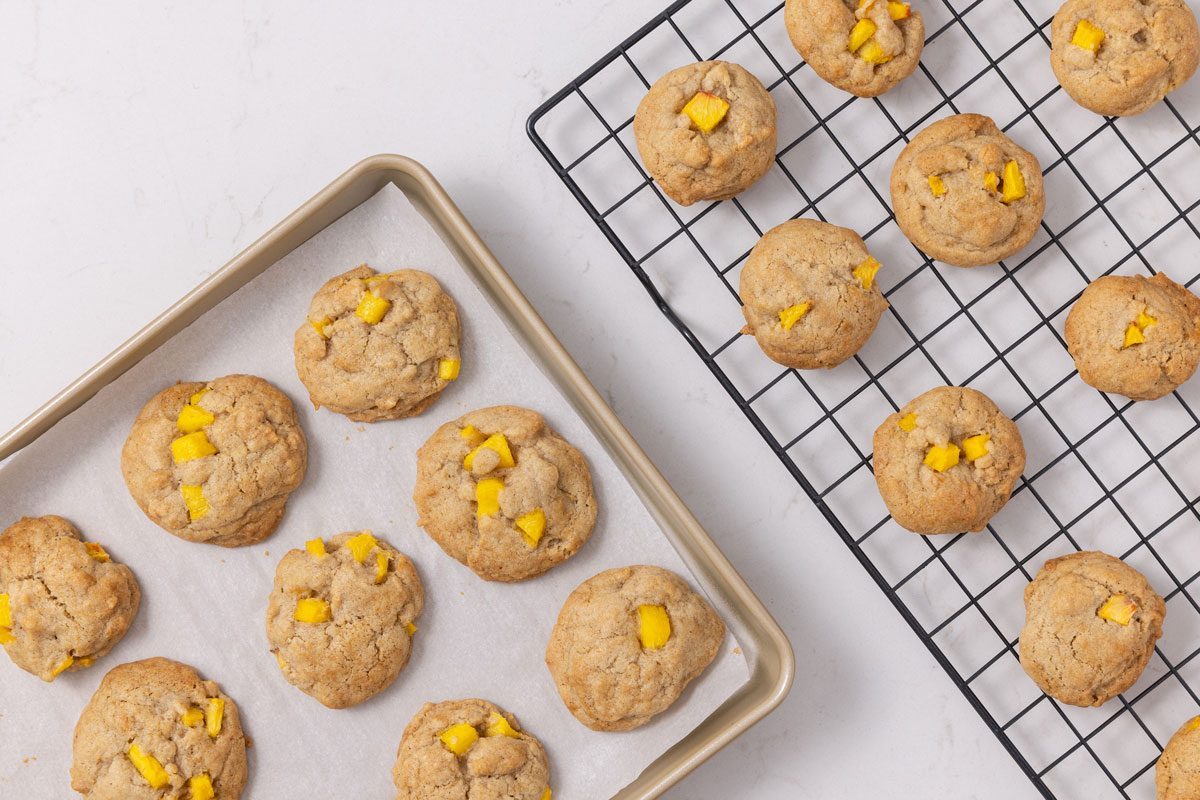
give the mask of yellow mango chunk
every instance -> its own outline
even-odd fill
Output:
[[[330,317],[326,316],[318,320],[309,319],[309,323],[320,336],[327,339],[331,336],[328,331],[328,327],[333,323]]]
[[[472,425],[469,424],[460,430],[459,435],[473,445],[479,445],[488,437]]]
[[[355,314],[366,323],[372,325],[379,323],[391,307],[391,302],[368,290],[363,295],[356,309]]]
[[[405,622],[405,629],[410,637],[414,636],[418,629],[414,623],[410,622]]]
[[[548,786],[544,791],[540,799],[541,800],[552,800],[552,794],[551,790]]]
[[[489,717],[487,725],[484,732],[485,737],[504,736],[512,738],[519,738],[519,733],[512,726],[504,716],[496,712],[492,712]]]
[[[310,540],[306,541],[305,546],[306,551],[317,558],[323,558],[327,553],[325,544],[323,538],[315,538]]]
[[[111,558],[102,545],[96,542],[85,542],[85,548],[89,556],[96,561],[102,563],[110,562]]]
[[[877,64],[884,64],[891,60],[893,56],[886,53],[881,46],[874,38],[867,42],[858,50],[857,55],[864,60],[870,63]]]
[[[897,2],[894,0],[890,0],[887,4],[889,15],[892,20],[899,20],[911,17],[911,4],[904,2]]]
[[[1135,324],[1131,324],[1126,328],[1122,349],[1127,348],[1137,344],[1145,343],[1145,337],[1141,329]]]
[[[328,602],[319,598],[303,598],[298,600],[294,616],[295,621],[313,624],[328,622],[331,618],[331,610]]]
[[[177,428],[184,433],[191,433],[202,430],[206,426],[212,424],[215,420],[215,416],[207,410],[189,403],[182,408],[177,417]]]
[[[0,627],[9,628],[13,627],[13,620],[11,612],[10,595],[6,593],[0,593]]]
[[[511,468],[516,464],[508,443],[503,434],[496,433],[490,436],[464,458],[463,464],[465,469],[470,470],[478,452],[483,449],[490,449],[499,454],[500,458],[499,466],[503,468]]]
[[[198,405],[199,401],[204,395],[210,391],[207,387],[201,389],[190,396],[189,401],[190,405]]]
[[[941,197],[947,193],[947,188],[942,178],[937,175],[932,175],[928,177],[927,182],[934,197]]]
[[[872,256],[868,256],[862,263],[852,269],[852,275],[864,290],[870,290],[873,285],[874,279],[882,264]]]
[[[1145,311],[1140,311],[1135,321],[1136,326],[1143,331],[1150,326],[1157,324],[1157,319],[1151,316]]]
[[[55,678],[67,670],[74,665],[75,661],[74,657],[68,654],[54,667],[51,673],[52,679]]]
[[[448,728],[439,735],[439,739],[448,750],[458,756],[464,756],[477,741],[479,737],[478,733],[473,726],[465,723],[458,723]]]
[[[174,462],[179,464],[218,453],[217,448],[209,441],[204,431],[200,430],[187,434],[172,441],[171,450]]]
[[[377,540],[370,532],[363,532],[347,540],[346,544],[356,562],[361,564],[364,563],[371,550],[377,546]]]
[[[546,519],[544,511],[539,507],[518,517],[515,523],[526,543],[531,549],[536,548],[545,531]]]
[[[1071,38],[1071,44],[1097,54],[1105,38],[1104,31],[1085,19],[1079,21]]]
[[[189,728],[194,728],[201,724],[204,720],[204,713],[202,709],[197,706],[191,706],[181,714],[181,720],[182,724]]]
[[[923,461],[925,465],[938,472],[944,472],[959,463],[959,455],[960,451],[957,445],[950,443],[945,446],[934,445],[927,452]]]
[[[710,93],[701,91],[694,95],[682,109],[682,113],[689,117],[699,130],[705,134],[711,133],[723,120],[727,115],[730,105],[726,100]]]
[[[0,645],[5,645],[14,641],[15,637],[12,633],[11,629],[2,627],[0,627]]]
[[[847,48],[849,52],[853,53],[857,51],[873,37],[877,29],[876,23],[869,19],[861,19],[853,26],[848,37]]]
[[[1187,724],[1185,731],[1190,732],[1197,730],[1200,726],[1200,715],[1191,719]]]
[[[446,381],[454,381],[459,377],[461,366],[461,359],[440,359],[438,367],[438,374],[440,379]]]
[[[639,623],[639,639],[643,648],[649,650],[659,649],[666,645],[671,635],[671,627],[669,617],[665,608],[659,605],[640,605],[638,609]]]
[[[999,190],[999,176],[994,172],[990,171],[984,174],[983,182],[985,189],[992,193],[997,193]]]
[[[279,653],[275,653],[276,660],[278,665],[281,670],[287,670],[287,663]]]
[[[1102,618],[1117,623],[1122,626],[1128,626],[1138,608],[1132,600],[1123,594],[1114,594],[1097,610],[1097,615]]]
[[[167,785],[169,781],[168,774],[159,761],[145,752],[135,743],[130,745],[128,752],[128,757],[140,774],[153,789],[160,789]]]
[[[990,440],[990,435],[985,433],[969,437],[963,440],[962,450],[964,456],[968,462],[972,462],[984,456],[989,452],[988,443]]]
[[[786,331],[790,331],[794,325],[810,311],[812,307],[812,302],[805,302],[785,308],[779,312],[779,316],[782,326]]]
[[[485,478],[477,483],[476,488],[477,516],[481,518],[499,513],[499,493],[504,487],[503,481],[497,478]]]
[[[221,732],[225,706],[225,700],[222,698],[208,698],[207,711],[205,715],[206,721],[206,729],[210,738],[217,738]]]
[[[900,430],[907,432],[915,430],[917,423],[917,417],[915,413],[909,413],[909,414],[902,416],[897,423]]]
[[[181,492],[190,521],[195,521],[201,519],[209,513],[211,506],[205,497],[201,485],[181,485]]]
[[[190,795],[189,800],[213,800],[216,796],[210,777],[205,773],[190,777],[188,784]]]
[[[1026,196],[1026,187],[1023,175],[1020,170],[1019,166],[1015,160],[1009,160],[1004,167],[1001,201],[1007,205]]]
[[[376,556],[376,566],[374,582],[377,585],[383,583],[386,578],[390,559],[387,553],[380,551]]]

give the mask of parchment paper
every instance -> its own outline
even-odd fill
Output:
[[[30,800],[68,797],[72,731],[77,717],[106,671],[123,662],[159,655],[189,663],[235,698],[252,741],[250,783],[244,797],[259,800],[394,797],[390,772],[402,730],[423,702],[475,696],[489,699],[514,713],[549,751],[555,800],[607,799],[748,681],[747,662],[730,635],[715,662],[673,708],[637,732],[604,734],[587,730],[563,707],[543,662],[546,641],[562,602],[577,584],[603,569],[634,563],[663,565],[695,580],[588,428],[516,341],[439,237],[398,188],[390,186],[245,286],[0,468],[0,527],[24,515],[61,514],[133,569],[143,589],[143,606],[129,633],[113,652],[90,669],[66,674],[48,686],[0,657],[0,797]],[[176,380],[202,380],[238,372],[262,375],[293,398],[309,441],[309,470],[273,537],[256,546],[230,550],[178,540],[147,521],[127,493],[119,469],[119,451],[138,409],[153,394]],[[539,578],[511,586],[484,582],[446,555],[418,528],[411,498],[417,447],[443,422],[474,408],[510,402],[536,408],[589,458],[600,508],[596,532],[576,557]],[[275,568],[283,553],[313,536],[369,528],[415,560],[428,594],[411,661],[391,688],[353,709],[330,711],[284,681],[265,641],[264,613]],[[310,297],[326,278],[365,262],[381,270],[418,266],[434,274],[456,300],[464,322],[463,375],[428,412],[413,420],[362,425],[311,407],[293,367],[292,334],[306,314]]]

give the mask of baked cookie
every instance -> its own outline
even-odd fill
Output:
[[[1167,606],[1140,573],[1114,557],[1101,552],[1085,551],[1048,560],[1025,590],[1026,622],[1019,639],[1021,666],[1044,692],[1064,703],[1083,707],[1100,705],[1129,688],[1138,679],[1149,660],[1161,632]]]
[[[1043,218],[1045,199],[1041,169],[1035,156],[1022,148],[1001,132],[990,118],[975,114],[960,114],[934,122],[914,137],[902,150],[892,172],[890,183],[894,215],[905,236],[930,257],[960,267],[992,264],[1016,253],[1032,240]]]
[[[304,550],[292,549],[278,564],[266,616],[267,636],[285,679],[329,708],[343,708],[358,704],[389,686],[409,660],[417,619],[423,610],[424,590],[414,565],[406,556],[367,531],[341,533],[327,542],[319,538],[308,541]]]
[[[668,196],[685,207],[698,201],[728,199],[747,189],[767,172],[774,161],[776,142],[776,108],[773,98],[757,78],[736,63],[709,61],[688,65],[669,72],[654,83],[637,108],[633,128],[641,157],[648,173]]]
[[[298,328],[293,339],[296,370],[315,408],[324,406],[357,422],[372,422],[416,416],[428,408],[458,375],[461,365],[459,320],[456,305],[432,275],[410,268],[382,274],[363,264],[326,282],[312,299],[307,321]]]
[[[1157,793],[1157,800],[1194,800],[1200,796],[1200,726],[1200,717],[1193,717],[1178,730],[1170,739],[1156,763],[1155,774]]]
[[[753,248],[741,273],[739,289],[748,333],[752,333],[766,355],[784,366],[805,369],[836,366],[855,354],[870,337],[888,304],[874,280],[880,263],[870,255],[861,237],[854,231],[811,219],[799,219],[786,222],[767,232]]]
[[[89,800],[180,800],[200,798],[238,800],[247,780],[247,745],[235,702],[220,691],[216,682],[203,680],[191,666],[162,658],[153,658],[116,666],[103,679],[78,720],[73,738],[72,788]]]
[[[803,58],[822,79],[839,88],[860,97],[872,97],[885,93],[910,75],[918,67],[926,32],[920,13],[912,9],[910,3],[892,0],[786,0],[785,23],[792,42]]]
[[[699,676],[715,658],[725,637],[725,625],[705,599],[672,572],[655,566],[632,566],[607,570],[586,580],[569,595],[558,616],[546,652],[546,663],[561,697],[570,712],[587,727],[602,731],[624,731],[642,726],[671,706],[691,681]]]
[[[966,387],[936,387],[919,396],[885,419],[873,436],[873,469],[880,493],[894,520],[905,529],[922,534],[940,534],[982,530],[1007,501],[1025,466],[1025,451],[1018,427],[986,395]]]
[[[255,543],[270,535],[282,517],[287,498],[302,482],[307,465],[307,444],[290,399],[265,380],[251,375],[230,375],[207,382],[182,382],[157,393],[139,412],[121,455],[122,472],[132,497],[146,515],[166,531],[186,540],[230,547]]]
[[[138,583],[128,566],[115,562],[98,542],[84,542],[75,526],[60,516],[24,517],[0,534],[0,642],[14,664],[48,682],[63,672],[85,668],[108,653],[124,635],[138,610],[141,596]]]
[[[444,551],[486,580],[512,582],[535,576],[572,556],[590,537],[598,513],[589,470],[583,454],[548,427],[539,413],[513,406],[500,406],[474,411],[439,427],[417,453],[417,477],[413,495],[420,524]]]
[[[551,797],[548,760],[540,742],[521,728],[515,716],[487,701],[478,698],[425,704],[409,723],[402,736],[393,770],[393,778],[397,791],[397,800],[547,800]]]
[[[1120,394],[1134,400],[1152,400],[1173,392],[1194,373],[1200,360],[1200,297],[1161,273],[1152,277],[1111,275],[1098,278],[1085,289],[1070,311],[1065,324],[1065,340],[1083,381],[1100,391]]]
[[[1139,114],[1147,110],[1189,79],[1200,60],[1200,35],[1194,15],[1183,0],[1067,0],[1055,15],[1052,26],[1051,66],[1060,84],[1075,101],[1087,109],[1106,116]]]

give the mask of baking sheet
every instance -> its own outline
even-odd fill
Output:
[[[748,664],[731,634],[713,664],[672,709],[638,731],[607,735],[585,729],[562,706],[543,662],[545,643],[562,602],[577,583],[606,568],[634,563],[657,564],[688,575],[686,567],[595,437],[516,341],[439,237],[398,188],[391,184],[205,315],[0,468],[0,526],[22,515],[62,514],[134,570],[143,588],[143,607],[125,639],[90,670],[66,674],[50,686],[7,663],[0,663],[0,795],[38,800],[67,794],[72,726],[105,671],[122,662],[159,655],[191,663],[238,701],[253,745],[247,798],[391,797],[390,770],[403,727],[423,702],[474,696],[486,697],[511,711],[548,749],[555,798],[598,798],[613,795],[748,681]],[[119,470],[119,451],[134,417],[146,399],[172,381],[207,379],[237,372],[260,374],[292,397],[309,440],[309,471],[274,536],[256,546],[231,550],[184,542],[161,531],[143,516],[126,491]],[[441,423],[474,408],[503,403],[525,405],[545,413],[552,426],[582,450],[591,465],[600,512],[594,536],[577,556],[537,579],[514,585],[488,584],[447,556],[417,526],[411,497],[417,448]],[[330,711],[285,682],[267,648],[263,617],[275,567],[284,552],[313,537],[368,527],[414,559],[428,594],[412,660],[389,689],[354,709]],[[463,375],[428,412],[413,420],[365,425],[312,409],[294,371],[290,344],[313,293],[326,278],[364,262],[382,270],[416,266],[434,274],[458,302],[464,328]]]

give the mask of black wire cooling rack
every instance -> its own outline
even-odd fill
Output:
[[[855,99],[830,87],[805,67],[787,39],[779,0],[679,0],[542,104],[528,122],[531,139],[648,291],[1046,798],[1153,798],[1153,764],[1173,730],[1200,710],[1200,591],[1200,470],[1193,455],[1200,441],[1200,378],[1160,401],[1136,404],[1095,392],[1078,380],[1060,333],[1065,314],[1086,283],[1102,274],[1164,271],[1190,287],[1200,272],[1200,77],[1148,113],[1132,119],[1102,119],[1076,106],[1056,84],[1048,63],[1049,25],[1058,0],[916,0],[928,33],[920,69],[880,99]],[[884,192],[897,153],[928,122],[961,111],[985,112],[1042,162],[1049,201],[1045,221],[1031,245],[1000,266],[966,270],[933,264],[901,236]],[[1008,505],[982,534],[927,538],[906,533],[888,518],[871,476],[870,436],[881,419],[915,395],[939,384],[971,385],[991,395],[1019,424],[1029,451],[1027,469]],[[1016,644],[1023,617],[1022,590],[1045,559],[1079,549],[1105,549],[1141,570],[1168,601],[1165,633],[1142,680],[1099,710],[1066,707],[1041,694],[1019,666]],[[892,306],[867,346],[852,360],[831,371],[799,372],[771,363],[741,328],[737,276],[749,250],[766,229],[798,216],[813,216],[858,230],[884,265],[878,279]],[[758,184],[735,200],[683,208],[664,197],[642,169],[631,132],[633,109],[652,81],[673,67],[710,57],[739,62],[764,80],[779,108],[780,147],[775,168]]]

